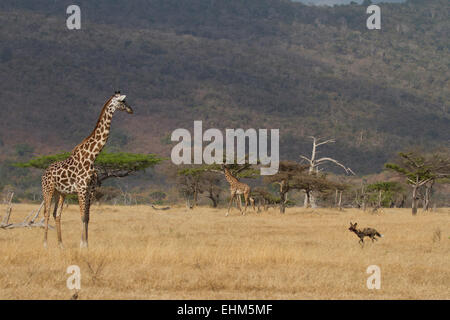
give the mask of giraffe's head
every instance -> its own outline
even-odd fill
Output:
[[[130,114],[134,113],[133,112],[133,109],[129,106],[125,99],[127,97],[126,96],[121,94],[120,91],[116,91],[114,95],[112,96],[110,106],[115,109],[112,111],[118,110],[125,111]]]

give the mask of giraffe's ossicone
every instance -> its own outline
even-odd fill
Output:
[[[60,222],[65,196],[69,194],[74,194],[78,195],[82,225],[81,247],[87,247],[88,243],[88,228],[90,203],[97,181],[97,176],[94,166],[95,159],[101,151],[105,145],[109,136],[111,123],[112,118],[116,110],[125,111],[130,114],[134,112],[125,100],[126,96],[116,92],[109,98],[103,107],[95,127],[91,134],[73,149],[70,156],[65,160],[53,163],[46,169],[42,177],[42,189],[44,201],[44,215],[45,219],[44,242],[44,246],[47,246],[48,223],[52,199],[55,199],[55,205],[53,213],[57,231],[58,243],[62,248],[61,226]]]

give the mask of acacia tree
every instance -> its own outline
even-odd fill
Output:
[[[388,163],[384,166],[406,177],[407,183],[412,187],[412,214],[416,215],[417,211],[419,196],[418,192],[420,187],[425,186],[428,191],[426,195],[428,199],[426,200],[428,209],[431,195],[430,189],[436,181],[450,177],[450,161],[448,155],[436,153],[429,155],[422,155],[417,152],[410,152],[408,153],[400,152],[399,157],[396,163]]]
[[[277,197],[276,197],[270,192],[260,187],[257,187],[253,189],[251,194],[257,204],[258,212],[260,212],[260,206],[262,205],[265,211],[267,211],[269,205],[272,205],[279,204],[281,199]]]
[[[197,205],[198,197],[199,193],[201,193],[200,186],[200,182],[202,173],[204,173],[204,167],[199,167],[187,166],[182,168],[177,171],[176,182],[179,193],[184,197],[186,204],[186,208],[193,209]],[[191,199],[193,199],[193,203],[191,205]]]
[[[358,208],[362,208],[365,212],[366,208],[367,202],[367,183],[366,179],[363,179],[361,183],[361,186],[356,187],[355,193],[355,197],[354,201],[356,205]]]
[[[269,183],[273,183],[279,185],[280,204],[280,213],[285,213],[286,205],[288,201],[288,192],[294,189],[299,189],[298,184],[299,180],[305,176],[304,174],[307,170],[309,166],[299,164],[295,162],[291,161],[281,161],[279,164],[279,168],[278,172],[274,175],[264,177],[264,180]]]
[[[335,198],[334,205],[340,210],[342,210],[342,200],[344,191],[346,191],[350,189],[350,185],[346,183],[342,182],[335,182],[333,183],[335,194]],[[332,187],[330,186],[329,186],[330,188]]]
[[[206,193],[205,197],[209,198],[212,202],[212,207],[217,207],[221,189],[220,187],[221,181],[220,177],[217,173],[210,170],[210,166],[206,165],[198,166],[194,165],[185,166],[177,171],[176,185],[178,185],[178,189],[185,199],[187,208],[193,209],[198,203],[198,198],[200,194]],[[192,205],[190,202],[191,198],[193,201]]]
[[[389,202],[389,206],[392,202],[395,194],[402,191],[402,187],[398,182],[388,181],[380,181],[367,186],[367,192],[376,193],[376,203],[375,207],[379,208],[383,207],[383,203],[388,204],[384,202]]]
[[[201,185],[206,197],[211,200],[213,209],[214,207],[215,209],[218,205],[221,189],[221,183],[222,181],[219,175],[213,172],[205,172],[202,174]]]
[[[348,167],[347,167],[338,161],[330,157],[326,157],[316,158],[317,154],[318,154],[317,147],[330,143],[335,143],[335,139],[324,140],[326,141],[319,141],[322,139],[311,136],[313,143],[311,157],[309,158],[303,155],[299,156],[309,165],[308,174],[319,173],[319,166],[325,163],[333,163],[340,167],[344,169],[347,174],[356,174]],[[312,193],[305,194],[304,206],[307,207],[310,205],[313,207],[316,207],[315,199]]]
[[[118,152],[112,152],[102,151],[98,156],[94,164],[94,167],[97,172],[99,183],[107,179],[114,177],[124,177],[140,171],[144,171],[148,168],[152,167],[166,159],[153,154],[141,154]],[[17,163],[14,165],[18,167],[29,168],[45,169],[54,162],[64,160],[71,156],[69,152],[37,157],[32,159],[27,162]]]
[[[280,204],[280,213],[284,213],[288,200],[288,193],[292,190],[303,190],[307,196],[310,196],[312,192],[317,192],[321,193],[330,190],[341,188],[341,184],[327,180],[325,175],[316,172],[310,173],[308,171],[309,166],[290,161],[280,161],[279,170],[277,174],[271,176],[267,176],[264,178],[266,182],[277,184],[279,186]]]
[[[318,173],[309,173],[305,175],[296,177],[295,180],[295,185],[297,189],[304,190],[307,196],[311,197],[313,192],[318,193],[324,193],[329,192],[334,190],[338,192],[338,201],[337,205],[339,209],[341,209],[342,203],[342,195],[343,191],[347,189],[347,185],[345,184],[329,180],[327,178],[326,174]]]
[[[101,186],[102,182],[110,178],[125,177],[154,166],[160,163],[166,159],[153,154],[142,154],[118,152],[112,152],[102,151],[98,156],[94,164],[94,168],[97,173],[97,187]],[[18,167],[29,168],[46,169],[51,164],[55,162],[64,160],[71,156],[69,152],[55,154],[37,157],[32,159],[27,162],[13,164]]]

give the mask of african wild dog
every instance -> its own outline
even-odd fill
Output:
[[[356,229],[357,223],[352,224],[350,221],[350,225],[349,230],[355,233],[360,239],[359,243],[364,244],[364,237],[369,237],[372,239],[372,243],[375,240],[377,240],[376,236],[381,237],[383,237],[383,235],[382,235],[374,229],[372,228],[365,228],[362,230],[360,230]]]

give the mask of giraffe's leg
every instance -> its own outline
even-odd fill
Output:
[[[44,240],[43,244],[44,248],[47,248],[47,241],[48,229],[49,215],[50,217],[51,201],[52,203],[54,189],[52,187],[50,190],[44,193]]]
[[[98,183],[98,177],[96,172],[94,172],[91,183],[90,184],[90,203],[91,205],[95,200],[95,190],[97,186],[101,186]]]
[[[87,248],[88,246],[88,229],[89,217],[90,195],[90,190],[83,190],[78,192],[78,199],[80,208],[80,212],[82,224],[82,233],[80,245],[80,248]]]
[[[230,209],[232,205],[232,203],[234,199],[236,194],[235,193],[231,193],[230,200],[227,212],[225,216],[228,216],[230,212]]]
[[[235,196],[236,208],[239,209],[240,212],[242,212],[242,201],[241,196],[240,194],[236,194]]]
[[[251,197],[249,197],[249,200],[252,206],[253,210],[253,211],[257,212],[255,204],[255,200]]]
[[[64,195],[60,194],[59,193],[59,198],[57,203],[55,200],[55,209],[53,215],[55,221],[57,232],[58,243],[60,248],[64,248],[63,247],[61,232],[61,216],[62,214],[65,197]]]
[[[244,212],[243,210],[242,215],[245,215],[248,205],[248,201],[249,195],[248,193],[244,193],[244,197],[245,205]]]

